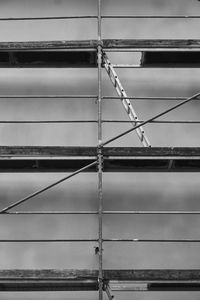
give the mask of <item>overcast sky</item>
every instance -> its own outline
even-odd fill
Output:
[[[199,198],[199,174],[141,174],[104,174],[104,209],[129,210],[141,209],[146,210],[185,210],[200,209]],[[0,94],[28,95],[47,94],[97,94],[97,70],[83,69],[5,70],[0,71]],[[61,245],[11,245],[0,245],[0,268],[97,268],[97,258],[94,254],[94,244],[77,246],[73,244]],[[151,245],[104,245],[104,264],[106,268],[198,268],[199,254],[199,245]],[[0,219],[0,238],[64,238],[96,237],[97,232],[97,220],[94,216],[70,217],[2,217]],[[162,70],[118,70],[121,80],[129,96],[191,96],[200,90],[200,71],[196,69]],[[104,237],[163,238],[199,238],[199,230],[200,222],[198,217],[175,216],[169,217],[111,217],[104,216]],[[91,145],[95,146],[97,142],[97,128],[93,125],[0,125],[0,145]],[[81,119],[97,119],[97,106],[93,100],[61,100],[1,99],[0,104],[0,120]],[[96,39],[95,20],[83,21],[62,20],[60,21],[40,21],[0,22],[0,41]],[[196,20],[157,20],[103,20],[103,38],[199,38],[200,21]],[[21,210],[67,210],[78,210],[97,209],[97,174],[82,175],[23,205]],[[0,17],[56,16],[96,14],[96,0],[5,0],[0,0]],[[102,14],[185,14],[200,14],[200,3],[195,0],[123,0],[102,0]],[[0,198],[2,207],[60,178],[66,174],[32,174],[22,175],[0,174]],[[146,130],[153,146],[199,146],[199,126],[179,125],[175,126],[147,125]],[[145,119],[171,106],[173,102],[141,101],[133,104],[141,119]],[[166,119],[199,120],[199,103],[194,102],[169,115]],[[120,102],[110,101],[103,104],[103,118],[127,119]],[[188,299],[188,294],[179,293],[158,295],[133,295],[137,299],[168,299],[172,297],[178,299]],[[139,59],[133,54],[110,54],[110,59],[115,63],[132,63]],[[108,125],[103,128],[104,140],[128,128],[128,124],[118,126]],[[111,145],[126,146],[140,146],[134,133]],[[103,95],[117,95],[103,70]],[[11,294],[3,294],[2,299],[35,299],[34,295]],[[84,297],[78,293],[70,295],[70,299],[97,299],[96,294],[90,293]],[[48,295],[48,299],[68,299],[70,294]],[[122,295],[117,295],[117,299],[130,299],[130,295]],[[193,294],[194,299],[199,299],[198,294]],[[43,294],[38,296],[40,300],[45,298]]]

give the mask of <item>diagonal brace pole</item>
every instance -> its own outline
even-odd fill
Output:
[[[74,176],[78,174],[95,165],[96,165],[97,162],[95,161],[81,168],[67,176],[49,185],[42,189],[35,192],[20,200],[6,207],[0,211],[0,213],[4,213],[13,208],[38,195],[48,190],[61,183]]]
[[[112,292],[110,287],[108,283],[105,288],[105,290],[109,300],[115,300],[115,298],[113,294],[112,296]]]
[[[137,115],[125,91],[114,68],[109,59],[107,55],[104,51],[103,56],[103,60],[105,69],[117,93],[121,98],[121,101],[127,113],[130,120],[131,120],[134,127],[136,126],[139,120]],[[144,147],[151,147],[151,145],[146,135],[142,126],[141,126],[135,130],[140,140]]]

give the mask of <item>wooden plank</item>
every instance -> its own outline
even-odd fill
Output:
[[[39,270],[0,270],[0,292],[10,291],[48,291],[94,291],[98,290],[98,286],[97,271],[87,270]]]
[[[27,280],[31,279],[46,280],[64,280],[62,279],[69,280],[92,280],[92,279],[96,280],[98,275],[98,271],[96,270],[82,269],[10,269],[12,270],[6,269],[1,269],[0,272],[0,280]]]
[[[68,291],[75,291],[98,290],[98,270],[30,270],[0,270],[0,291]],[[104,282],[105,286],[109,282],[115,286],[117,290],[131,290],[158,291],[200,291],[200,270],[158,270],[154,270],[104,270]]]
[[[64,157],[79,156],[83,157],[86,156],[91,157],[89,156],[95,157],[97,154],[97,147],[79,146],[66,146],[68,147],[60,146],[0,146],[0,158],[7,157],[55,157]],[[188,157],[186,158],[195,157],[200,157],[200,147],[153,147],[149,148],[145,147],[103,147],[103,155],[106,157],[115,157],[117,156],[122,157],[122,156],[129,157],[150,157],[148,158],[155,157]]]
[[[104,172],[200,172],[200,148],[150,148],[118,147],[106,147],[103,149],[104,161]],[[0,146],[0,172],[73,172],[96,160],[97,148],[95,147],[14,147]],[[86,171],[89,172],[97,172],[96,166],[93,166]]]
[[[155,49],[160,49],[164,48],[171,49],[187,49],[185,50],[194,49],[200,49],[200,40],[196,39],[175,39],[125,39],[107,39],[103,40],[103,45],[104,49],[146,49],[150,48]]]
[[[134,270],[132,269],[126,270],[122,269],[124,270],[105,270],[104,273],[104,279],[110,280],[127,281],[181,281],[199,281],[200,283],[200,270],[198,269],[191,270],[191,269],[186,270],[182,269],[181,270],[171,269],[160,269],[138,270]]]
[[[96,147],[66,146],[68,147],[58,146],[0,146],[0,157],[52,157],[64,157],[79,156],[84,157],[82,156],[87,156],[92,157],[97,155],[97,149]]]
[[[194,49],[200,49],[200,40],[198,39],[153,39],[103,39],[103,47],[106,51],[106,49],[145,49],[152,48],[157,49],[165,48],[172,49],[183,49],[187,50]],[[9,51],[29,50],[54,49],[76,50],[85,49],[96,49],[98,44],[97,40],[65,40],[61,41],[39,41],[17,42],[0,42],[0,51],[4,50]]]
[[[106,147],[104,148],[103,149],[103,154],[106,156],[112,156],[141,157],[194,157],[192,156],[200,157],[200,147],[153,147],[149,148],[145,147]]]
[[[12,52],[10,51],[0,51],[0,68],[81,68],[97,67],[97,58],[96,51],[90,51],[86,50],[78,51],[50,50],[39,50],[35,51],[25,50],[20,50]]]
[[[71,50],[82,49],[95,49],[97,45],[97,41],[95,40],[65,40],[61,41],[38,41],[18,42],[0,42],[0,50],[14,51],[23,50],[32,50],[51,49],[67,49]]]

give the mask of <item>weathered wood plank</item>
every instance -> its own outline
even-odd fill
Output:
[[[197,269],[193,270],[187,270],[181,269],[183,270],[169,269],[154,269],[150,270],[105,270],[104,273],[104,278],[108,280],[129,281],[200,281],[200,270]]]
[[[152,148],[144,147],[107,147],[103,148],[103,154],[106,156],[126,156],[131,157],[129,156],[136,157],[177,157],[192,157],[194,156],[199,157],[200,155],[200,148],[198,147],[150,147]]]
[[[97,147],[77,146],[66,146],[68,147],[60,146],[0,146],[0,158],[5,157],[58,157],[79,156],[83,157],[85,156],[89,156],[95,157],[97,154]],[[103,153],[105,157],[121,156],[130,157],[166,157],[188,157],[186,158],[195,157],[200,157],[200,147],[154,147],[150,148],[144,147],[103,147]]]
[[[103,149],[104,161],[104,172],[200,172],[200,148],[150,148],[118,147],[106,147]],[[12,147],[0,146],[0,172],[73,172],[95,161],[97,153],[97,147]],[[96,166],[93,166],[86,171],[88,172],[97,172]]]
[[[0,270],[0,291],[94,291],[98,290],[98,286],[97,271],[89,270],[44,270]]]
[[[135,49],[156,48],[161,49],[159,48],[178,49],[187,49],[185,50],[194,49],[200,49],[200,40],[198,39],[154,39],[103,39],[103,49]],[[39,41],[17,42],[0,42],[0,51],[4,50],[9,51],[27,50],[54,49],[67,49],[71,50],[82,49],[97,49],[97,40],[78,40],[80,41],[72,40],[64,40],[62,41]]]
[[[16,269],[8,270],[10,269],[6,269],[4,270],[0,270],[0,280],[27,280],[31,279],[46,280],[64,280],[62,279],[69,280],[90,280],[95,279],[96,281],[98,274],[98,270],[80,269],[81,270],[75,269],[65,269],[61,270],[55,269]]]
[[[81,156],[81,157],[86,156],[96,156],[97,154],[97,148],[95,147],[67,146],[68,147],[56,146],[0,146],[0,157],[8,156],[11,157],[19,156],[24,157],[28,156],[33,157],[56,157]]]
[[[79,40],[81,41],[75,40],[65,40],[61,41],[38,41],[18,42],[0,42],[0,50],[10,50],[14,51],[21,50],[31,50],[50,49],[70,49],[68,50],[75,49],[92,49],[96,48],[97,44],[97,40]]]
[[[104,272],[104,279],[112,281],[116,280],[119,281],[200,281],[200,269],[136,269],[105,269]],[[29,279],[45,280],[95,280],[98,278],[98,270],[80,269],[65,269],[61,270],[55,269],[6,269],[4,270],[0,270],[0,280],[31,280]]]
[[[115,39],[106,39],[104,40],[103,41],[103,45],[104,49],[141,49],[152,48],[157,49],[155,48],[162,49],[160,48],[175,49],[187,49],[185,50],[194,49],[200,49],[200,40],[195,39],[170,39],[172,40],[166,39]]]
[[[0,292],[11,291],[93,291],[98,290],[98,270],[26,270],[0,270]],[[114,290],[155,291],[200,291],[200,270],[162,270],[104,270],[104,283],[105,287],[110,281],[111,287],[113,283]]]

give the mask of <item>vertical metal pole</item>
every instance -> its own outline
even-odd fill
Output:
[[[102,72],[101,68],[102,64],[102,51],[101,28],[101,0],[98,0],[98,47],[97,51],[98,59],[98,154],[97,152],[98,158],[98,206],[99,204],[98,211],[98,231],[99,261],[99,300],[103,300],[103,251],[102,230],[103,207],[103,203],[102,180],[102,166],[103,162],[102,155]]]

